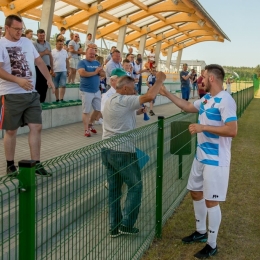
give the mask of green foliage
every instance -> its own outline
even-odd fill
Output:
[[[225,70],[226,76],[227,78],[232,76],[232,72],[236,72],[239,76],[241,81],[247,81],[252,80],[254,72],[255,74],[256,72],[254,67],[241,67],[227,66],[223,66],[224,70]],[[260,66],[259,68],[259,77],[260,75]]]

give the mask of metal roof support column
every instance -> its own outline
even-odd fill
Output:
[[[117,49],[121,52],[121,56],[123,57],[123,52],[125,41],[126,32],[127,26],[123,26],[119,28],[118,37],[117,45]]]
[[[90,16],[88,22],[88,29],[87,34],[90,33],[92,34],[92,41],[95,42],[95,39],[97,28],[99,16],[99,14],[95,14],[95,15]],[[85,36],[87,37],[87,35]],[[87,38],[86,39],[87,42]]]
[[[139,52],[138,53],[142,55],[143,58],[146,44],[147,35],[145,34],[146,35],[142,35],[140,38],[139,48]]]
[[[182,53],[183,49],[182,49],[178,51],[178,54],[176,64],[177,73],[179,73],[180,66],[181,62]]]
[[[55,1],[51,0],[45,0],[43,1],[41,19],[40,24],[40,28],[45,30],[46,38],[47,42],[48,41],[50,40],[52,24],[53,22],[54,9],[55,5]]]
[[[161,49],[161,47],[162,41],[158,41],[156,44],[155,55],[155,61],[157,65],[159,60]]]
[[[169,71],[170,72],[171,58],[172,58],[173,46],[172,46],[168,48],[168,53],[166,63],[166,67]]]

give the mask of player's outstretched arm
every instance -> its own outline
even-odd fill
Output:
[[[198,111],[196,107],[191,103],[183,99],[181,99],[176,96],[168,91],[165,87],[166,86],[162,86],[159,93],[164,96],[165,96],[169,99],[177,106],[186,112],[193,113],[197,113]]]

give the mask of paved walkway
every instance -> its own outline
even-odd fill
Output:
[[[41,160],[44,161],[52,158],[66,153],[86,146],[93,143],[100,141],[102,138],[102,125],[95,125],[98,132],[95,136],[94,133],[91,138],[84,137],[84,132],[82,122],[78,123],[42,130],[42,137]],[[167,117],[179,113],[180,109],[170,102],[169,104],[154,107],[155,116],[151,117],[149,121],[144,121],[142,116],[137,116],[137,128],[147,124],[152,123],[157,121],[159,115]],[[23,159],[30,159],[30,156],[28,144],[28,134],[24,134],[17,137],[17,141],[15,159],[16,164]],[[5,159],[4,150],[3,139],[0,139],[0,176],[5,175],[6,167],[6,163]]]

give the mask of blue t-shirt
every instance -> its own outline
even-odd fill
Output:
[[[187,71],[181,71],[180,74],[181,87],[190,87],[190,79],[189,78],[186,80],[182,78],[182,76],[186,76],[190,73]]]
[[[100,77],[98,74],[90,77],[81,77],[80,75],[80,90],[84,92],[95,93],[99,91],[100,81]],[[95,60],[93,61],[89,61],[85,59],[79,61],[77,69],[79,69],[83,68],[85,71],[90,72],[94,72],[100,65],[100,63],[99,62]]]

